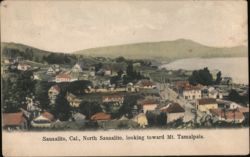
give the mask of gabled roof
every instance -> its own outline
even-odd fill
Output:
[[[150,99],[146,100],[144,100],[141,102],[139,103],[144,106],[145,105],[159,104],[158,101]]]
[[[57,75],[56,78],[67,78],[71,79],[71,76],[68,74],[65,73],[61,73]]]
[[[53,121],[54,120],[54,116],[50,113],[46,111],[42,113],[39,117],[41,116],[49,120],[49,121]]]
[[[25,120],[24,116],[22,112],[17,112],[19,113],[3,113],[3,125],[6,126],[6,125],[9,126],[11,125],[15,126],[17,125],[21,125]]]
[[[210,98],[205,98],[203,99],[199,99],[198,102],[199,105],[214,104],[218,103],[216,101],[216,99]]]
[[[98,112],[100,113],[97,113],[90,117],[92,118],[89,119],[94,120],[111,120],[111,115],[103,112]]]
[[[152,86],[156,84],[151,81],[146,79],[142,80],[141,80],[137,83],[143,86]]]
[[[169,113],[180,113],[185,112],[184,108],[182,107],[177,103],[169,103],[166,107],[162,108],[161,111]]]
[[[56,90],[58,92],[60,92],[60,87],[57,85],[55,85],[51,87],[51,89]]]

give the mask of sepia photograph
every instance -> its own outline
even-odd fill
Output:
[[[249,112],[248,33],[247,2],[242,0],[237,1],[209,0],[202,1],[184,0],[179,1],[165,0],[62,0],[53,1],[27,0],[6,0],[1,2],[1,103],[3,156],[100,156],[163,155],[243,155],[249,154]]]

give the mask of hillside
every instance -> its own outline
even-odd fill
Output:
[[[155,59],[172,60],[184,58],[189,58],[200,57],[204,58],[219,57],[246,57],[248,54],[246,46],[226,47],[221,48],[217,47],[211,47],[200,44],[190,40],[182,39],[178,39],[180,40],[170,41],[153,42],[141,43],[129,44],[123,45],[111,46],[96,48],[86,49],[68,54],[66,55],[75,60],[78,55],[98,57],[109,57],[113,58],[114,57],[123,56],[127,58],[144,59]],[[13,54],[18,55],[23,55],[34,60],[42,61],[44,57],[46,57],[52,54],[62,55],[62,53],[58,53],[41,50],[33,47],[21,44],[15,43],[9,43],[1,42],[1,50],[3,57],[13,55]]]
[[[11,50],[15,49],[20,51],[21,52],[27,52],[28,50],[32,50],[34,54],[35,54],[39,56],[43,56],[44,55],[46,56],[54,52],[51,52],[39,49],[26,45],[17,43],[7,42],[1,42],[1,52],[5,52],[3,51],[7,49]],[[5,55],[4,53],[3,55]]]
[[[183,58],[204,57],[204,58],[215,57],[242,57],[247,56],[247,47],[243,46],[229,47],[222,48],[206,46],[195,42],[191,40],[179,39],[180,40],[170,41],[153,42],[143,43],[129,44],[125,45],[111,46],[96,48],[87,49],[75,52],[74,53],[83,55],[98,56],[105,56],[112,57],[123,56],[129,58],[137,58],[160,59],[166,59],[171,60]]]
[[[63,64],[68,63],[66,64],[73,63],[76,61],[76,57],[74,55],[66,54],[58,52],[54,52],[46,51],[29,46],[17,43],[12,43],[2,42],[1,45],[1,54],[2,58],[6,58],[4,57],[10,58],[21,57],[25,59],[26,60],[34,61],[40,63],[44,63],[46,62],[52,64]]]

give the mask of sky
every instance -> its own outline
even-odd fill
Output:
[[[45,50],[68,53],[79,50],[96,47],[133,43],[144,42],[164,41],[180,39],[190,39],[205,45],[220,47],[228,47],[240,45],[247,45],[247,1],[165,1],[161,0],[155,1],[117,1],[113,0],[101,1],[38,1],[23,1],[4,1],[1,5],[1,41],[8,42],[13,42],[25,44]]]

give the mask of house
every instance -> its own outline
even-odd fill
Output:
[[[15,58],[14,57],[14,62],[20,62],[24,61],[24,58],[20,56],[19,56]]]
[[[205,89],[202,91],[203,95],[202,93],[203,96],[201,97],[206,98],[211,98],[218,99],[222,99],[223,97],[222,93],[218,92],[220,91],[218,90],[213,87],[209,87],[208,89]]]
[[[40,115],[31,121],[31,126],[33,127],[44,128],[48,128],[50,127],[52,122],[55,120],[53,115],[51,113],[44,111],[46,112],[44,112]]]
[[[131,120],[139,124],[140,127],[144,128],[148,125],[148,121],[146,116],[145,113],[141,113],[137,115]]]
[[[33,79],[36,80],[42,80],[40,73],[33,72]]]
[[[48,93],[49,97],[58,96],[56,95],[60,94],[60,87],[58,85],[54,85],[49,89]]]
[[[26,98],[27,107],[26,105],[27,112],[29,112],[30,116],[25,116],[29,118],[34,117],[38,117],[36,116],[40,115],[40,113],[42,110],[38,107],[39,101],[34,101],[33,98],[27,97]],[[22,109],[23,113],[26,113],[26,110],[25,112],[22,108],[21,111]]]
[[[19,63],[17,67],[18,70],[25,71],[30,69],[32,67],[30,65],[23,63]]]
[[[61,90],[59,86],[58,85],[54,85],[49,89],[48,94],[49,98],[52,104],[54,104],[57,97],[60,93],[60,89]]]
[[[56,70],[54,68],[50,67],[49,67],[46,73],[46,74],[51,75],[52,75],[56,74]]]
[[[139,88],[146,89],[152,89],[156,88],[156,84],[149,80],[145,79],[138,81],[137,86],[139,86]]]
[[[104,75],[109,76],[113,75],[112,74],[112,70],[110,69],[105,69],[104,71]]]
[[[46,73],[46,74],[50,75],[53,75],[59,72],[60,72],[60,66],[56,64],[55,64],[50,67],[48,69]]]
[[[219,84],[226,85],[231,85],[233,83],[233,79],[230,77],[222,77],[221,83]]]
[[[132,84],[131,82],[127,84],[126,89],[127,92],[136,92],[140,90],[134,86],[133,83]]]
[[[86,120],[86,116],[78,112],[76,114],[75,112],[72,116],[72,117],[74,120],[76,122],[81,124],[85,124]]]
[[[140,107],[145,114],[147,111],[151,111],[155,110],[158,106],[159,105],[158,101],[154,100],[149,100],[145,99],[147,100],[141,100],[143,101],[139,100],[137,103]]]
[[[197,85],[195,86],[188,83],[190,82],[184,81],[177,81],[175,84],[174,89],[176,92],[182,95],[184,99],[192,101],[193,100],[201,99],[202,98],[201,85]]]
[[[124,100],[124,96],[122,95],[107,95],[109,96],[104,96],[102,97],[102,101],[103,103],[112,102],[117,102],[122,104]]]
[[[216,100],[218,104],[219,109],[220,108],[231,109],[243,108],[244,107],[234,102],[225,100]]]
[[[216,109],[211,109],[209,110],[211,114],[214,117],[218,119],[216,120],[224,121],[228,122],[241,123],[244,121],[244,117],[245,118],[243,113],[238,110],[232,110]]]
[[[182,94],[184,98],[184,99],[188,100],[192,100],[201,99],[201,90],[199,86],[187,86],[183,88],[183,90]]]
[[[67,101],[69,102],[70,106],[75,107],[79,107],[81,102],[82,102],[82,100],[78,98],[73,94],[71,93],[67,93],[66,96]]]
[[[181,118],[184,118],[185,112],[184,108],[179,105],[181,104],[175,103],[170,103],[168,104],[167,105],[167,106],[161,108],[160,110],[165,113],[166,113],[167,119],[167,123],[174,121]]]
[[[83,71],[82,67],[80,63],[76,63],[72,68],[71,71],[74,72],[78,72],[78,73]]]
[[[56,74],[55,80],[57,83],[64,82],[71,82],[72,80],[72,76],[71,78],[70,74],[63,72],[65,73],[61,73],[57,75]]]
[[[111,120],[111,115],[103,112],[98,112],[100,113],[97,113],[93,115],[92,115],[90,119],[94,121],[104,121]]]
[[[16,113],[3,113],[2,118],[3,118],[2,123],[2,125],[3,129],[7,129],[8,131],[15,130],[23,130],[27,129],[27,124],[28,124],[27,120],[24,115],[23,112],[18,112]]]
[[[14,59],[4,59],[4,63],[7,64],[12,64],[16,63]]]
[[[76,113],[75,113],[71,116],[73,117],[75,121],[79,121],[86,120],[86,116],[78,112]]]
[[[198,99],[196,102],[196,109],[203,112],[207,112],[211,109],[217,109],[218,107],[218,102],[217,104],[216,99],[210,98],[204,98],[202,99]]]

